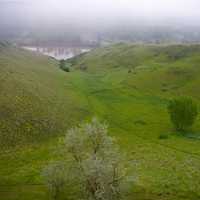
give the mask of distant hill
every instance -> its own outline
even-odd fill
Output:
[[[180,94],[191,95],[200,99],[200,94],[197,92],[200,81],[200,45],[136,45],[120,43],[115,45],[97,49],[86,54],[78,56],[69,60],[75,67],[83,71],[94,73],[101,72],[112,74],[112,72],[127,72],[126,78],[122,83],[129,86],[138,88],[138,90],[158,95],[165,96],[171,94]]]

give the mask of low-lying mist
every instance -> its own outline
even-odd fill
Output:
[[[196,0],[165,0],[161,1],[157,0],[117,0],[65,0],[0,0],[0,40],[10,40],[18,43],[33,44],[49,44],[47,43],[63,45],[69,44],[72,45],[86,45],[95,46],[105,42],[127,41],[138,42],[165,42],[169,41],[176,42],[200,42],[200,27],[198,22],[200,18],[199,8],[200,2]]]

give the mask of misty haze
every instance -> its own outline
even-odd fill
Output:
[[[200,0],[11,0],[0,0],[0,200],[189,200],[200,200],[200,120],[199,116],[200,102],[200,22]]]
[[[102,44],[121,41],[144,42],[176,42],[180,43],[185,42],[199,42],[200,38],[200,33],[199,20],[200,16],[199,11],[200,3],[196,0],[165,0],[161,1],[157,0],[134,0],[136,1],[124,0],[115,1],[113,0],[77,0],[73,1],[59,0],[46,0],[42,1],[36,0],[0,0],[0,23],[1,27],[0,36],[1,40],[11,40],[23,45],[39,45],[43,44],[64,45],[83,45],[94,46]]]

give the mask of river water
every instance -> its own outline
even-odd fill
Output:
[[[92,49],[88,48],[74,47],[42,47],[28,46],[24,46],[21,48],[28,50],[40,53],[44,55],[46,55],[54,58],[58,60],[60,60],[65,59],[65,60],[81,54],[87,52],[88,52]]]

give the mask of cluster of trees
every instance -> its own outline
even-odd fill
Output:
[[[125,195],[127,184],[131,179],[127,172],[126,162],[123,155],[119,150],[113,138],[107,135],[107,125],[94,118],[91,123],[81,124],[80,126],[70,129],[67,133],[64,140],[61,145],[60,151],[62,156],[62,161],[55,162],[46,167],[43,172],[43,175],[54,199],[58,198],[62,190],[69,190],[75,186],[76,186],[76,193],[81,194],[81,199],[92,200],[113,200],[122,199]]]

